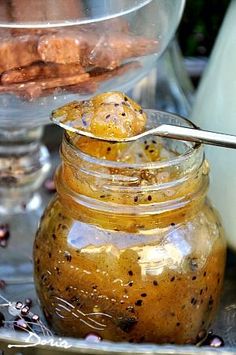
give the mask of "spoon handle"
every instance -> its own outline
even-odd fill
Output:
[[[233,148],[236,149],[236,136],[234,135],[225,134],[214,132],[204,130],[196,128],[190,128],[181,126],[169,125],[163,124],[153,130],[152,129],[153,133],[161,136],[166,137],[183,140],[187,141],[196,142],[213,145],[229,148]]]

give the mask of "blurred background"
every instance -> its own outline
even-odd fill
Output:
[[[230,3],[230,0],[207,0],[209,1],[201,0],[187,0],[183,17],[178,30],[178,38],[180,47],[184,57],[200,57],[207,60],[212,50],[213,46],[227,9]],[[196,78],[193,74],[192,80],[196,87],[199,80],[198,74]]]
[[[187,0],[183,18],[180,25],[178,33],[179,41],[184,56],[209,56],[211,52],[212,48],[219,29],[221,25],[226,10],[230,2],[229,0],[193,0]]]

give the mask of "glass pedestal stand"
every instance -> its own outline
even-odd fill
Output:
[[[39,219],[42,213],[41,198],[40,194],[38,190],[48,173],[50,168],[49,154],[47,149],[40,141],[42,136],[43,128],[39,127],[35,128],[23,128],[17,129],[13,127],[9,128],[9,123],[8,128],[2,127],[0,131],[0,278],[8,283],[20,281],[23,278],[28,277],[32,278],[32,266],[31,259],[32,255],[31,251],[33,240]]]

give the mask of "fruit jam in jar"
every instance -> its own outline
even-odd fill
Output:
[[[113,143],[99,141],[65,132],[61,150],[62,162],[55,176],[57,193],[43,215],[36,237],[34,247],[35,279],[38,296],[47,319],[57,334],[83,338],[92,333],[103,339],[115,341],[191,344],[198,343],[206,334],[213,321],[217,309],[224,276],[226,246],[221,225],[217,215],[206,196],[208,185],[208,169],[202,145],[151,136],[131,143]],[[148,121],[147,129],[163,122],[192,127],[190,122],[175,115],[147,110]]]

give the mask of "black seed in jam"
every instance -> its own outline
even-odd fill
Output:
[[[150,201],[152,200],[152,196],[150,195],[149,194],[147,198],[149,202]]]
[[[124,113],[123,111],[122,116],[126,116],[125,111]]]
[[[125,309],[131,313],[135,313],[135,310],[133,306],[129,306]]]
[[[117,321],[117,324],[120,329],[126,333],[128,333],[133,330],[133,329],[137,323],[138,322],[136,317],[119,317]]]
[[[194,304],[195,303],[195,299],[194,296],[191,300],[191,304]]]
[[[177,322],[176,325],[178,328],[180,326],[180,322]]]
[[[132,287],[133,285],[133,281],[130,281],[128,284],[129,287]]]
[[[120,105],[117,103],[115,103],[114,106],[117,107]]]
[[[128,101],[128,99],[125,95],[124,100],[127,101]]]
[[[52,237],[55,241],[56,237],[55,233],[54,232],[52,235]]]
[[[60,270],[59,267],[56,267],[55,269],[57,274],[59,275],[60,274]]]
[[[156,144],[156,141],[154,140],[151,141],[153,142],[151,143]]]
[[[206,272],[206,270],[203,275],[205,278],[207,273]]]
[[[154,279],[153,284],[154,286],[158,286],[158,282],[155,280]]]
[[[209,307],[210,306],[212,306],[214,302],[213,298],[212,297],[211,295],[208,302]]]
[[[98,286],[97,285],[93,285],[92,287],[93,289],[97,289]]]
[[[111,115],[109,113],[107,116],[106,114],[106,119],[108,119]]]
[[[196,275],[195,277],[194,275],[192,278],[193,281],[197,279]]]
[[[70,301],[78,306],[80,306],[80,301],[79,297],[73,296],[70,300]]]
[[[146,293],[142,293],[141,296],[142,297],[146,297],[148,295]]]
[[[138,196],[135,196],[134,198],[134,202],[138,202]]]
[[[143,112],[142,108],[141,110],[140,108],[139,113],[142,114]]]
[[[143,301],[141,300],[137,300],[135,303],[136,306],[141,306]]]
[[[71,262],[72,258],[71,254],[69,252],[65,251],[64,256],[68,262]]]
[[[128,273],[130,276],[133,276],[133,271],[131,270],[129,270]]]
[[[174,226],[175,226],[175,223],[173,222],[169,225]]]
[[[107,196],[103,195],[100,195],[100,198],[105,198]]]
[[[175,279],[175,276],[173,276],[170,280],[172,283]]]
[[[108,147],[107,150],[107,152],[110,152],[111,151],[111,147]]]
[[[148,153],[154,153],[154,150],[152,149],[148,151],[150,152]]]
[[[146,145],[145,148],[145,150],[148,150],[149,149],[149,145]]]
[[[203,293],[203,289],[200,290],[200,295],[204,294]]]
[[[49,258],[53,257],[52,256],[51,252],[48,253]]]

